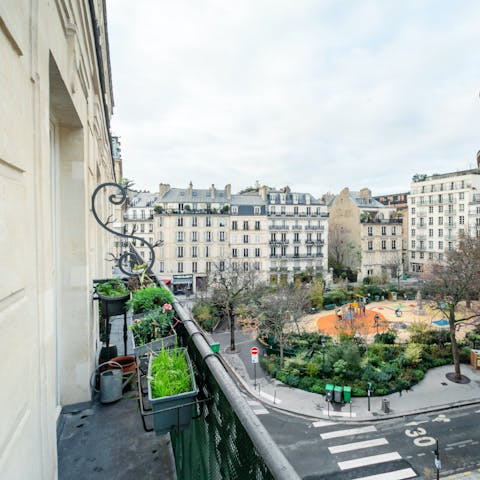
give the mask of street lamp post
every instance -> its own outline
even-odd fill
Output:
[[[439,452],[439,446],[438,439],[436,439],[436,447],[434,452],[435,456],[434,462],[436,470],[436,479],[439,480],[440,476],[441,462]]]
[[[325,337],[322,337],[321,341],[322,351],[322,371],[325,371],[325,352],[326,342]]]
[[[376,328],[376,333],[378,336],[379,332],[379,322],[380,318],[378,314],[377,313],[374,317],[374,325]]]

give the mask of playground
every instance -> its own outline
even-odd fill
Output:
[[[397,338],[401,341],[408,341],[409,334],[407,329],[413,323],[423,323],[432,328],[438,328],[449,329],[449,322],[442,314],[421,301],[413,300],[398,301],[384,300],[385,301],[374,302],[364,305],[359,302],[348,303],[333,310],[324,311],[304,317],[302,326],[306,332],[322,332],[335,337],[342,333],[349,334],[358,334],[364,337],[373,336],[377,333],[381,333],[391,329],[397,331]],[[466,333],[480,323],[480,318],[477,317],[456,326],[458,339],[464,338]],[[463,316],[465,312],[461,312],[458,316]]]

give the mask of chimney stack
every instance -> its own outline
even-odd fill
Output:
[[[189,186],[187,192],[188,190],[188,194],[191,198],[192,197],[193,191],[193,186],[192,181],[190,181]]]
[[[168,184],[160,183],[159,188],[159,193],[160,197],[163,197],[170,189],[170,184]]]
[[[210,192],[212,200],[214,197],[215,199],[216,191],[215,186],[213,183],[210,188]]]
[[[231,199],[231,184],[227,184],[225,187],[225,191],[226,199],[229,200]]]

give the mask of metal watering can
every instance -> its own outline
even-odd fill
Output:
[[[100,373],[100,403],[112,403],[122,398],[123,394],[123,389],[131,379],[131,375],[123,382],[123,365],[113,361],[109,361],[99,365],[97,368],[98,369],[106,365],[115,365],[119,367],[118,369],[111,369]]]

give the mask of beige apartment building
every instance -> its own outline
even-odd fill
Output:
[[[408,247],[408,264],[409,272],[421,274],[431,262],[442,262],[447,252],[455,248],[455,244],[461,234],[480,235],[480,169],[471,169],[443,174],[425,175],[415,175],[412,180],[411,189],[408,199],[409,216]]]
[[[328,214],[326,204],[307,193],[291,192],[288,188],[280,190],[269,190],[265,187],[241,194],[232,194],[230,184],[219,190],[213,185],[208,189],[195,189],[191,183],[186,189],[172,188],[167,184],[160,184],[159,193],[131,192],[129,205],[124,215],[125,231],[131,233],[135,228],[135,235],[151,243],[160,243],[155,249],[155,273],[164,281],[172,285],[175,292],[195,293],[204,286],[209,273],[217,269],[222,270],[228,267],[240,271],[255,271],[261,281],[284,282],[294,280],[296,274],[307,271],[321,275],[328,280]],[[145,260],[149,260],[149,250],[139,241],[136,247]]]
[[[2,196],[0,250],[2,254],[0,281],[0,349],[8,364],[2,371],[2,386],[0,390],[0,477],[4,480],[33,479],[53,479],[57,477],[56,424],[63,405],[91,400],[90,377],[96,365],[98,330],[95,315],[97,310],[92,301],[92,280],[110,274],[110,266],[104,260],[114,241],[98,227],[90,211],[90,195],[98,184],[115,179],[110,140],[109,121],[113,106],[104,2],[100,1],[72,0],[33,1],[5,0],[0,3],[0,163],[0,191]],[[100,210],[104,213],[114,212],[102,196]]]
[[[334,198],[329,207],[329,255],[353,270],[358,272],[358,282],[368,276],[374,276],[386,280],[397,279],[402,273],[402,217],[397,214],[397,209],[393,206],[386,206],[374,199],[369,189],[365,188],[358,192],[351,191],[346,187]]]
[[[160,184],[159,193],[154,196],[154,241],[163,242],[156,250],[156,260],[154,268],[160,279],[172,285],[176,293],[192,293],[203,288],[209,273],[217,269],[223,270],[227,267],[246,271],[253,270],[266,280],[268,270],[267,221],[265,214],[265,203],[259,195],[232,195],[230,184],[223,189],[216,188],[213,184],[209,189],[194,189],[191,182],[187,189],[172,188],[167,184]]]

